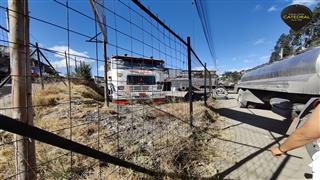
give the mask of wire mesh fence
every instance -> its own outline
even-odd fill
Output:
[[[26,121],[43,130],[141,167],[156,172],[173,173],[173,177],[195,174],[188,171],[193,168],[185,160],[186,156],[192,156],[191,152],[200,151],[203,146],[196,143],[194,139],[208,138],[216,133],[208,120],[213,119],[215,115],[208,111],[213,85],[215,81],[213,71],[209,72],[188,43],[175,33],[137,1],[91,1],[91,5],[99,11],[92,11],[89,2],[55,0],[45,2],[50,12],[55,12],[56,17],[46,16],[42,9],[43,4],[39,2],[30,2],[30,14],[12,9],[6,4],[1,4],[0,11],[8,16],[9,21],[16,16],[21,16],[30,21],[30,44],[24,44],[26,59],[30,58],[30,65],[26,66],[22,75],[14,75],[11,66],[11,81],[7,81],[1,89],[7,87],[7,92],[1,93],[0,114],[13,117],[16,111],[29,111]],[[30,160],[22,155],[17,158],[17,154],[22,153],[16,147],[18,141],[28,142],[28,138],[23,138],[6,131],[1,131],[0,151],[4,155],[0,162],[1,179],[13,179],[25,173],[36,175],[42,179],[53,178],[77,179],[82,178],[92,179],[149,177],[144,174],[103,160],[90,157],[38,141],[35,142],[35,153],[36,165],[29,164]],[[13,90],[16,78],[27,87],[29,78],[32,86],[31,100],[21,107],[15,106]],[[2,47],[1,61],[9,62],[15,45],[19,43],[2,35],[0,42]],[[105,14],[105,19],[100,21],[98,12]],[[22,98],[28,98],[28,90],[22,93]],[[18,164],[23,164],[25,168],[17,169]],[[26,151],[27,155],[32,155],[32,151]],[[9,72],[2,77],[10,76]],[[5,27],[2,20],[0,25]]]

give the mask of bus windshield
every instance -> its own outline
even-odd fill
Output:
[[[134,75],[128,75],[127,78],[127,84],[130,85],[155,85],[156,83],[155,76],[150,76]]]

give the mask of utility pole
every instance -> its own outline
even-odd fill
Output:
[[[9,36],[10,62],[12,81],[12,107],[16,107],[12,109],[12,118],[32,126],[33,124],[32,102],[31,77],[31,62],[29,54],[29,30],[28,7],[28,0],[8,0],[9,18]],[[36,179],[36,168],[35,145],[34,140],[19,135],[15,135],[15,163],[17,176],[16,177],[17,180],[24,180],[28,179],[31,180]]]

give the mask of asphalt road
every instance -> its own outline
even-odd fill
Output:
[[[225,132],[232,134],[232,138],[227,140],[226,139],[222,139],[224,146],[222,150],[235,160],[232,163],[226,167],[219,167],[219,171],[223,179],[259,180],[275,179],[284,180],[298,180],[305,179],[303,174],[312,172],[308,166],[311,160],[304,147],[292,151],[280,157],[274,157],[271,155],[270,148],[285,139],[285,135],[290,123],[289,121],[269,110],[253,109],[239,108],[236,94],[229,94],[229,100],[217,100],[217,112],[224,117],[227,125],[223,128]]]

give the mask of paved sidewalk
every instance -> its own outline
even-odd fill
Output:
[[[231,93],[228,100],[217,100],[217,112],[224,117],[226,124],[225,131],[229,131],[234,136],[229,140],[223,140],[224,146],[222,150],[234,159],[233,165],[226,167],[221,167],[220,172],[223,179],[259,180],[275,179],[284,180],[299,180],[304,179],[304,173],[310,173],[310,169],[306,166],[311,162],[311,160],[304,147],[290,152],[289,155],[285,155],[280,157],[272,157],[269,148],[277,144],[278,139],[283,141],[285,138],[285,133],[290,123],[282,117],[268,110],[239,108],[238,102],[236,100],[237,95]]]

